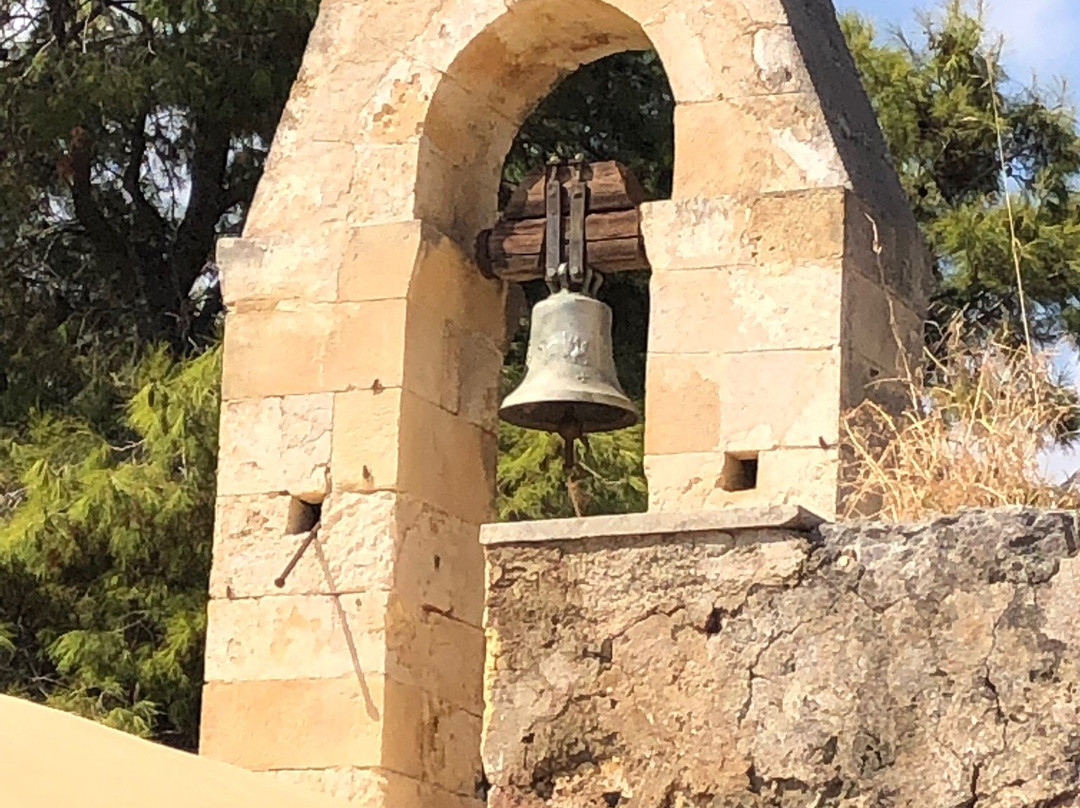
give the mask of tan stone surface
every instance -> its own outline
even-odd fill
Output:
[[[335,596],[313,595],[211,600],[208,609],[208,635],[205,665],[206,682],[223,682],[304,679],[331,679],[351,676],[364,676],[385,671],[387,593],[378,591]]]
[[[349,234],[342,228],[330,225],[315,226],[296,238],[259,240],[245,239],[221,239],[217,247],[217,262],[221,271],[223,300],[228,307],[239,301],[301,299],[316,302],[332,302],[336,296],[341,251]]]
[[[478,626],[482,616],[484,591],[482,550],[477,539],[479,526],[453,517],[413,497],[402,496],[395,514],[396,524],[400,536],[393,574],[393,587],[398,600],[438,613],[451,616],[461,622]]]
[[[83,808],[143,808],[150,802],[157,808],[333,808],[347,803],[281,783],[274,783],[252,773],[140,739],[75,716],[8,696],[0,696],[0,773],[3,805],[13,808],[52,808],[67,805]]]
[[[218,494],[227,495],[285,492],[298,497],[321,500],[330,486],[328,481],[333,413],[333,395],[319,394],[225,401],[222,406],[218,469]]]
[[[475,799],[475,784],[470,784],[468,794],[457,794],[390,771],[374,769],[347,768],[304,770],[282,770],[265,774],[281,782],[328,794],[338,799],[347,800],[352,804],[363,806],[383,804],[399,808],[481,808],[483,801]]]
[[[362,494],[335,490],[330,493],[322,504],[321,524],[316,543],[302,557],[287,579],[285,587],[279,589],[274,582],[298,548],[304,536],[284,532],[291,498],[286,495],[231,496],[217,498],[213,562],[209,591],[214,598],[243,598],[263,596],[355,592],[390,588],[394,571],[396,494],[385,492]]]
[[[407,390],[451,413],[457,413],[460,399],[460,375],[463,334],[460,328],[438,309],[433,309],[414,303],[410,307],[406,328],[404,385]]]
[[[838,442],[840,409],[837,393],[841,380],[841,350],[837,348],[830,350],[771,351],[725,356],[725,378],[737,381],[737,394],[725,399],[721,426],[728,451],[760,451],[777,447],[814,447],[823,443],[834,445]]]
[[[815,95],[811,93],[786,94],[677,105],[675,113],[675,138],[676,160],[672,198],[745,193],[761,193],[808,188],[839,187],[848,184],[847,173],[835,149],[832,137]]]
[[[368,492],[379,490],[396,490],[398,483],[398,447],[400,436],[402,405],[402,390],[396,388],[373,390],[359,390],[334,394],[334,429],[331,462],[335,490]]]
[[[285,301],[265,310],[237,310],[227,317],[224,351],[223,395],[226,400],[369,388],[377,381],[384,387],[400,387],[402,378],[404,327],[406,303],[403,299],[355,303],[313,304]]]
[[[721,390],[726,388],[723,359],[717,356],[698,354],[654,354],[647,357],[645,393],[645,450],[648,455],[713,451],[719,447],[722,439],[723,404]],[[654,292],[651,324],[655,322],[657,311],[664,308],[663,297]],[[654,289],[659,285],[654,274]]]
[[[770,539],[766,535],[770,529],[804,532],[819,527],[823,521],[821,517],[797,505],[768,505],[741,509],[717,510],[697,510],[675,513],[644,513],[520,522],[492,523],[482,526],[480,543],[486,546],[603,539],[626,539],[632,541],[642,537],[662,538],[677,535],[685,539],[699,539],[728,544],[732,547],[741,544],[761,544]]]
[[[489,548],[487,705],[483,751],[492,808],[596,806],[606,799],[628,805],[799,806],[953,808],[960,805],[1069,806],[1076,802],[1075,738],[1080,709],[1073,695],[1080,672],[1080,638],[1074,614],[1078,574],[1075,513],[1010,509],[968,512],[921,524],[824,526],[812,540],[734,548],[677,536]]]
[[[412,220],[417,201],[416,190],[410,185],[405,187],[397,180],[402,176],[415,175],[419,169],[423,141],[419,137],[411,141],[399,144],[389,144],[374,142],[364,142],[355,147],[355,175],[352,179],[353,194],[347,213],[347,220],[350,225],[372,225]]]
[[[421,762],[416,752],[420,747],[422,701],[418,692],[373,673],[338,679],[271,681],[210,682],[204,687],[200,753],[214,759],[226,760],[250,770],[350,767],[385,767],[410,776],[419,777]]]
[[[851,195],[841,188],[824,188],[762,195],[754,201],[750,223],[750,237],[755,245],[755,256],[758,263],[766,265],[783,265],[801,262],[829,262],[845,255],[845,216]]]
[[[755,250],[749,231],[752,200],[729,196],[715,198],[699,197],[643,203],[641,207],[641,228],[648,258],[653,271],[706,268],[748,264],[753,261]]]
[[[429,609],[425,610],[407,602],[394,602],[388,624],[386,673],[396,680],[424,690],[443,702],[478,716],[482,711],[482,683],[484,648],[484,634],[481,628]]]
[[[264,777],[317,792],[358,805],[372,805],[381,804],[392,805],[396,808],[422,808],[421,783],[415,779],[384,770],[372,768],[342,767],[341,768],[280,770],[266,773]]]
[[[839,261],[788,265],[751,265],[712,269],[653,273],[650,284],[651,306],[649,329],[649,351],[658,354],[713,354],[792,349],[805,350],[826,349],[839,345],[841,340],[842,271]],[[728,380],[727,389],[738,389],[736,380]]]
[[[497,441],[495,436],[419,397],[406,392],[403,397],[399,469],[400,490],[425,501],[447,514],[474,524],[488,521],[492,507]]]
[[[344,222],[350,216],[355,197],[352,179],[360,157],[352,143],[320,141],[299,129],[291,133],[287,129],[277,137],[264,175],[268,181],[261,184],[254,198],[245,233],[248,238],[291,232],[298,217],[305,217],[318,222]],[[296,166],[304,166],[302,173],[296,173]]]
[[[381,225],[350,227],[337,287],[337,300],[344,302],[354,302],[392,298],[404,298],[407,294],[421,246],[421,223],[415,220]]]
[[[738,511],[780,504],[802,507],[824,518],[834,518],[836,514],[837,484],[834,467],[827,462],[828,452],[818,449],[799,450],[794,449],[763,452],[759,455],[758,486],[753,489],[737,491],[724,490],[723,483],[726,458],[723,452],[647,455],[644,462],[649,490],[649,510],[660,515],[700,510],[727,509]],[[781,466],[770,471],[765,468],[774,454],[781,455]],[[794,484],[788,473],[793,468],[806,474]]]
[[[499,344],[504,337],[507,284],[485,278],[479,273],[476,266],[461,247],[434,228],[426,227],[424,233],[422,250],[409,291],[410,300],[423,306],[429,311],[440,312],[463,328],[487,336]]]
[[[644,29],[663,59],[675,96],[683,103],[695,103],[727,98],[813,91],[813,87],[789,25],[754,26],[749,19],[741,24],[736,18],[743,4],[726,2],[707,2],[692,5],[672,3]],[[723,24],[715,24],[716,15],[723,15]]]
[[[776,502],[796,503],[828,519],[833,519],[837,516],[840,464],[838,448],[809,448],[777,449],[762,453],[759,458],[758,487]]]

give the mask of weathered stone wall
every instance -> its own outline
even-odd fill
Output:
[[[639,808],[975,808],[1045,808],[1080,805],[1080,622],[1076,617],[1080,578],[1075,513],[1020,511],[969,512],[915,526],[850,525],[797,534],[786,531],[600,538],[489,546],[487,706],[483,754],[492,808],[596,806]]]

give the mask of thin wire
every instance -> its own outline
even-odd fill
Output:
[[[1008,178],[1003,142],[1002,130],[994,68],[989,57],[984,55],[990,85],[995,129],[1002,182],[1010,231],[1010,245],[1014,264],[1020,308],[1020,313],[1027,349],[1030,354],[1034,351],[1028,322],[1025,293],[1023,283],[1019,243],[1016,232],[1015,217],[1010,193],[1007,186]]]

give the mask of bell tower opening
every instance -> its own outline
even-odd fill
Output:
[[[640,268],[604,273],[596,297],[611,310],[611,339],[617,381],[641,417],[632,427],[590,434],[578,447],[575,467],[568,469],[563,438],[556,434],[500,422],[496,509],[500,522],[646,511],[649,494],[643,468],[645,369],[649,316],[649,273],[643,254]],[[499,197],[500,218],[505,221],[518,210],[523,188],[554,158],[570,161],[577,157],[594,166],[614,161],[625,171],[642,202],[671,198],[674,149],[674,97],[661,61],[654,51],[625,51],[589,63],[568,76],[538,104],[519,129],[503,166]],[[512,284],[509,297],[511,333],[500,382],[500,401],[519,388],[524,378],[534,309],[551,295],[545,280],[534,279]],[[596,235],[610,223],[585,219]]]

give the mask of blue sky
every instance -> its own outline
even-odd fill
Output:
[[[1004,35],[1006,44],[1004,55],[1005,66],[1012,78],[1025,83],[1034,76],[1043,84],[1060,77],[1067,79],[1070,99],[1075,102],[1080,96],[1080,58],[1077,54],[1077,44],[1080,40],[1080,0],[982,0],[989,28],[997,35]],[[839,10],[857,10],[878,21],[880,32],[896,25],[913,33],[919,31],[916,14],[939,5],[933,0],[834,0]],[[977,8],[977,0],[971,0],[971,8]]]

